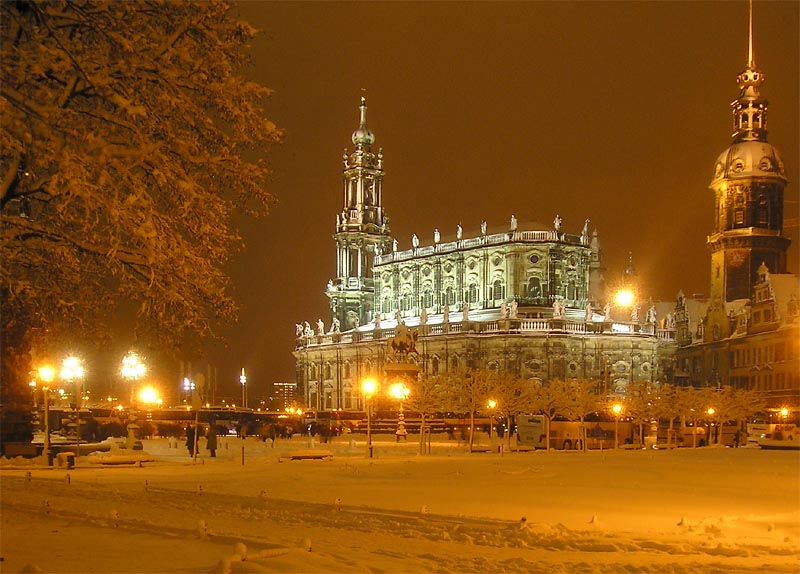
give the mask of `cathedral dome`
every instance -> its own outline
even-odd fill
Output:
[[[731,178],[762,177],[777,177],[785,180],[784,164],[777,149],[765,141],[742,141],[733,144],[720,154],[715,163],[712,184],[722,179]]]

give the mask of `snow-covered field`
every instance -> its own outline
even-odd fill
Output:
[[[652,451],[485,453],[467,454],[459,444],[435,436],[431,455],[419,456],[414,438],[398,445],[391,436],[376,436],[375,459],[366,459],[363,435],[313,447],[331,452],[329,460],[288,460],[287,454],[312,448],[306,438],[264,443],[254,439],[223,438],[217,458],[209,458],[205,448],[194,464],[182,443],[171,449],[166,439],[144,440],[145,454],[155,461],[134,465],[100,465],[83,455],[75,469],[24,466],[24,460],[4,461],[0,469],[0,572],[94,573],[329,572],[410,573],[514,572],[525,573],[796,573],[800,571],[800,454],[747,448]],[[127,460],[116,453],[108,462]]]

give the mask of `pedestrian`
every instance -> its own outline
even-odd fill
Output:
[[[217,441],[216,429],[213,421],[210,425],[206,436],[207,440],[207,448],[210,452],[210,457],[214,458],[216,457]]]
[[[186,433],[187,437],[186,441],[186,445],[190,456],[193,457],[195,452],[195,430],[194,426],[190,425],[187,428]]]

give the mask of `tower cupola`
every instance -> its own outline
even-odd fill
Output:
[[[750,6],[747,62],[743,71],[738,74],[737,81],[740,92],[738,98],[731,103],[734,126],[731,145],[717,157],[710,187],[715,195],[716,212],[714,232],[708,238],[707,242],[711,251],[711,297],[713,304],[722,309],[722,303],[750,297],[759,266],[763,263],[778,273],[784,273],[790,240],[783,234],[783,197],[787,181],[780,153],[767,140],[767,100],[762,97],[759,90],[765,78],[756,65],[753,50],[753,14],[751,1]]]

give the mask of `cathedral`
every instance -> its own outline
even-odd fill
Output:
[[[760,390],[773,407],[800,406],[800,306],[797,301],[800,287],[797,276],[787,272],[787,251],[791,240],[783,235],[783,205],[787,180],[780,154],[767,140],[767,121],[768,103],[759,92],[765,78],[753,59],[752,6],[746,67],[737,77],[739,96],[732,102],[733,130],[731,145],[719,155],[714,165],[710,188],[715,198],[714,228],[707,240],[711,258],[710,296],[706,299],[688,299],[679,294],[675,311],[677,344],[675,377],[678,383],[695,386],[731,386]]]
[[[372,151],[376,137],[367,125],[367,104],[362,97],[359,126],[352,135],[353,151],[343,155],[342,211],[335,216],[336,278],[328,282],[326,293],[330,301],[331,321],[298,324],[295,355],[297,380],[308,408],[316,410],[363,409],[360,382],[367,377],[384,378],[395,358],[387,345],[400,330],[412,332],[416,352],[408,355],[422,377],[465,368],[493,369],[513,372],[538,385],[571,378],[595,379],[604,393],[622,393],[630,381],[672,381],[676,330],[669,313],[660,322],[658,306],[615,308],[605,301],[602,255],[596,231],[590,235],[588,218],[580,229],[566,230],[557,214],[550,229],[521,229],[514,214],[503,231],[489,230],[486,222],[481,222],[479,235],[469,236],[459,224],[453,241],[445,241],[437,228],[426,243],[414,234],[410,250],[399,250],[383,207],[384,157],[382,150]]]
[[[414,352],[405,357],[422,377],[465,368],[509,371],[539,386],[555,380],[586,379],[597,381],[599,394],[622,394],[633,380],[717,388],[727,385],[761,390],[773,405],[800,405],[800,309],[797,276],[787,273],[787,252],[790,241],[783,233],[783,202],[787,179],[779,152],[767,142],[767,101],[759,94],[764,77],[754,62],[751,12],[748,60],[738,77],[739,97],[733,101],[733,141],[715,162],[710,187],[715,196],[714,228],[707,241],[711,257],[710,297],[688,298],[679,292],[677,302],[614,305],[603,281],[603,258],[596,230],[590,234],[588,218],[580,229],[568,229],[556,213],[550,228],[522,229],[514,214],[500,231],[481,221],[479,233],[468,234],[459,223],[453,240],[444,240],[439,228],[426,241],[412,235],[410,250],[399,250],[383,207],[384,156],[367,124],[367,104],[362,97],[359,124],[352,136],[353,150],[343,154],[342,211],[335,216],[336,277],[328,282],[326,293],[330,303],[330,320],[296,325],[296,379],[307,408],[314,410],[361,410],[365,405],[359,386],[364,378],[390,379],[396,357],[391,344],[398,333],[410,333]]]

